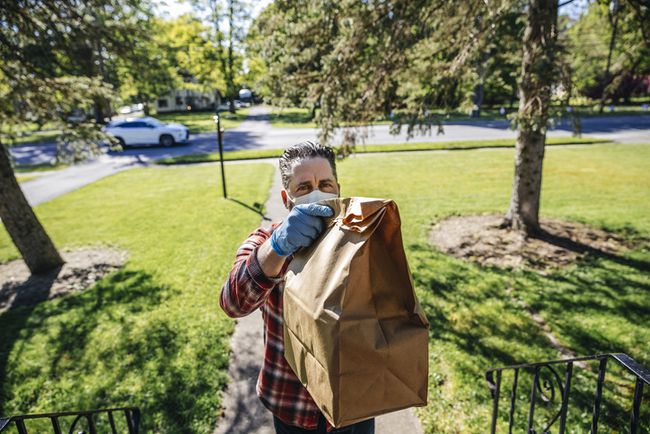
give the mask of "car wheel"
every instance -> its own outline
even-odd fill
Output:
[[[116,138],[122,148],[122,150],[125,150],[126,148],[126,144],[124,140],[120,137],[118,137]]]
[[[160,136],[159,142],[161,146],[168,147],[173,146],[175,142],[173,137],[172,136],[167,134],[164,134]]]

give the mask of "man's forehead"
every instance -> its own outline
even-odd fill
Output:
[[[301,160],[295,163],[292,168],[292,182],[297,183],[301,183],[307,181],[312,181],[314,180],[319,181],[325,179],[334,179],[333,173],[329,162],[323,158],[310,158]]]

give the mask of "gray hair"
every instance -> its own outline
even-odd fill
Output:
[[[288,189],[291,178],[294,163],[307,159],[320,157],[326,159],[330,165],[335,179],[337,179],[336,167],[335,160],[336,156],[334,151],[331,147],[322,145],[311,141],[305,141],[291,146],[285,150],[279,160],[279,166],[283,185],[285,189]]]

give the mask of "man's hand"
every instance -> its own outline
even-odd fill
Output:
[[[270,242],[273,249],[279,256],[287,256],[295,252],[300,248],[309,246],[320,235],[324,228],[324,222],[322,217],[329,217],[333,215],[333,210],[327,206],[311,203],[312,204],[299,205],[295,206],[281,225],[273,231]]]

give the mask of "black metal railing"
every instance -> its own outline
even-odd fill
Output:
[[[11,427],[16,427],[19,434],[29,434],[25,421],[30,420],[45,420],[49,419],[53,434],[61,434],[66,431],[62,430],[62,418],[69,418],[74,417],[67,431],[69,434],[83,432],[87,432],[81,429],[81,425],[85,424],[88,434],[97,434],[98,417],[105,416],[111,433],[115,434],[127,432],[130,434],[138,434],[141,414],[139,409],[135,407],[124,407],[122,408],[115,408],[96,410],[72,412],[64,412],[22,415],[0,418],[0,434]],[[126,421],[126,430],[117,430],[117,418],[122,413]],[[39,434],[43,432],[39,427]]]
[[[634,388],[631,398],[628,427],[630,434],[637,434],[639,430],[644,385],[650,386],[650,372],[625,354],[603,354],[592,356],[527,364],[522,364],[490,369],[485,373],[492,398],[492,411],[491,434],[496,433],[499,410],[499,401],[504,371],[512,372],[512,385],[510,391],[507,425],[509,434],[523,430],[514,428],[517,422],[526,426],[525,432],[529,434],[542,433],[549,433],[552,426],[560,434],[564,434],[567,424],[567,415],[569,411],[569,400],[575,366],[582,368],[596,376],[595,387],[590,380],[593,396],[589,401],[591,413],[590,434],[597,434],[601,412],[601,406],[603,398],[603,389],[608,361],[613,360],[619,367],[620,371],[632,376],[633,380],[627,389],[631,391],[632,383]],[[526,382],[530,381],[527,403],[528,407],[523,413],[523,420],[515,421],[515,408],[520,395],[518,388],[522,381],[522,373],[530,374],[532,378],[527,378]],[[539,419],[535,419],[536,405],[547,405],[555,401],[556,394],[562,401],[555,403],[551,410],[546,409],[545,418],[541,424]],[[597,362],[597,372],[588,368]]]

